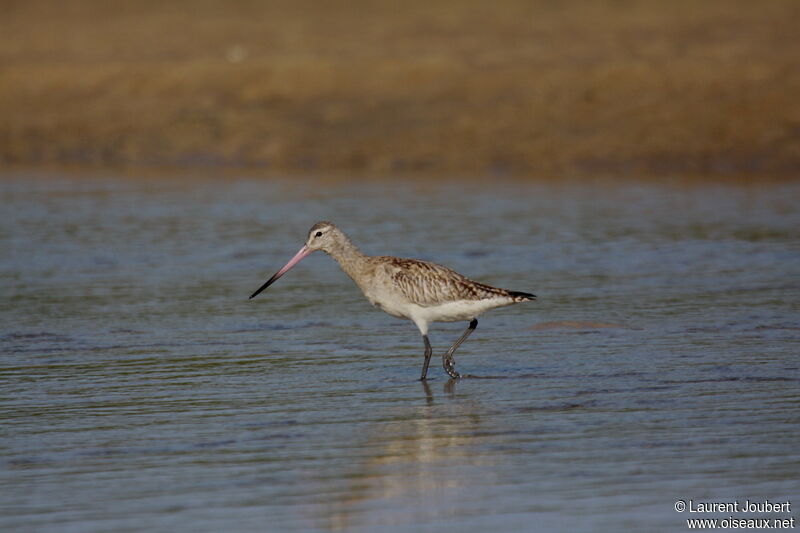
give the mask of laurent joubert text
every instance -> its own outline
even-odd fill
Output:
[[[679,500],[675,502],[675,510],[679,512],[687,511],[691,513],[791,513],[791,501],[773,502],[768,500],[760,501],[752,501],[748,499],[743,502],[737,500],[725,502],[710,502],[696,501],[691,499],[687,502],[684,500]]]
[[[687,517],[686,524],[689,529],[792,529],[796,528],[795,517],[786,517],[786,514],[791,513],[791,501],[754,501],[749,499],[742,501],[737,500],[729,501],[697,501],[691,500],[677,500],[674,504],[674,509],[681,513],[687,512],[704,517],[706,513],[725,513],[730,515],[724,518]],[[782,517],[764,517],[763,515],[770,513],[781,513]],[[753,513],[760,513],[762,517],[754,517]],[[738,517],[732,516],[735,513],[743,513]]]

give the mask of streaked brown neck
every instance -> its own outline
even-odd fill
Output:
[[[368,262],[368,256],[361,252],[344,233],[340,232],[332,248],[325,251],[337,261],[344,272],[358,284],[358,281],[362,276]]]

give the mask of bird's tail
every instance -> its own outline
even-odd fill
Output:
[[[514,302],[520,302],[536,300],[536,295],[524,292],[513,291],[509,291],[509,296],[513,298]]]

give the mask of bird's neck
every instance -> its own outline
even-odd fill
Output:
[[[360,277],[361,272],[366,268],[368,261],[368,256],[361,252],[347,237],[342,234],[342,238],[338,239],[335,245],[326,252],[337,261],[344,272],[352,279],[357,282]]]

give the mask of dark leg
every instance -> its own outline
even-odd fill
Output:
[[[432,353],[432,349],[427,335],[423,335],[423,339],[425,344],[424,362],[420,379],[423,382],[426,378],[427,373]]]
[[[466,330],[462,335],[448,350],[443,356],[443,367],[450,377],[455,378],[460,378],[461,376],[455,369],[455,363],[453,355],[455,351],[467,338],[477,326],[478,322],[477,319],[473,319]]]

